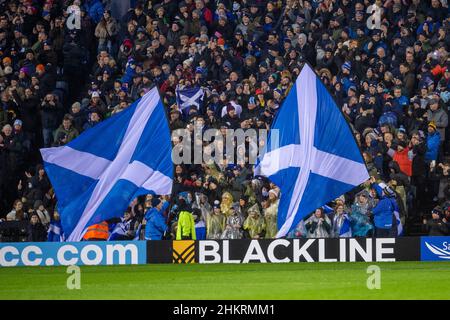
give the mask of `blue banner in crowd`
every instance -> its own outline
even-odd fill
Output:
[[[435,236],[433,237],[421,237],[421,261],[450,261],[450,237],[440,236]]]
[[[98,242],[65,242],[57,243],[53,242],[31,243],[0,243],[0,267],[27,266],[48,266],[85,265],[117,265],[146,264],[147,260],[146,247],[146,241],[110,242]]]

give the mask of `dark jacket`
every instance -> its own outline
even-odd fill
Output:
[[[448,235],[448,229],[446,224],[440,219],[430,219],[432,220],[428,220],[425,226],[426,231],[427,231],[429,236],[444,236]]]
[[[427,150],[425,143],[421,142],[420,144],[413,146],[412,151],[414,155],[413,161],[412,164],[412,176],[415,177],[419,176],[423,176],[425,175],[427,170],[427,166],[425,162],[425,154]]]
[[[41,105],[41,115],[42,127],[45,129],[55,129],[57,128],[59,123],[58,119],[60,111],[60,109],[58,103],[55,103],[55,105],[51,105],[50,103],[46,102]]]
[[[36,133],[40,125],[40,116],[37,111],[38,109],[39,101],[36,96],[32,96],[29,98],[25,98],[22,100],[15,90],[14,92],[14,98],[18,103],[18,107],[20,119],[23,121],[23,131],[29,132]]]
[[[27,230],[28,236],[27,241],[32,242],[43,242],[47,240],[47,232],[44,226],[39,222],[40,223],[34,224],[36,225],[29,224]]]

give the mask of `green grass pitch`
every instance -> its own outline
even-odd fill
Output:
[[[168,265],[112,266],[81,267],[81,290],[69,290],[66,286],[68,275],[65,267],[21,267],[0,269],[0,299],[165,299],[193,299],[197,300],[212,299],[224,300],[229,299],[410,299],[450,299],[450,264],[446,262],[396,262],[392,263],[307,263],[227,265],[223,264],[211,265]],[[371,264],[379,266],[381,270],[381,289],[369,290],[366,285],[368,277],[367,268]]]

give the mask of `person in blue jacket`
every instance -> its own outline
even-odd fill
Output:
[[[436,124],[434,122],[430,122],[428,125],[428,133],[426,141],[427,147],[427,151],[425,155],[425,159],[428,163],[432,161],[437,161],[441,139],[440,134],[437,130]]]
[[[84,7],[88,14],[91,19],[97,24],[99,23],[103,15],[104,11],[104,7],[101,0],[87,0],[84,6]]]
[[[396,230],[396,226],[394,213],[397,209],[398,212],[398,206],[395,199],[395,194],[390,187],[383,183],[378,184],[374,183],[372,186],[375,190],[380,200],[377,205],[373,208],[372,212],[374,217],[375,232],[375,236],[380,238],[387,237],[395,237],[397,234]]]
[[[146,224],[145,231],[145,240],[162,240],[165,232],[168,228],[168,226],[166,222],[166,218],[164,217],[163,212],[169,207],[169,202],[165,201],[163,202],[158,198],[152,198],[152,207],[145,215]]]

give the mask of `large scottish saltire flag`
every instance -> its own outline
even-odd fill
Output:
[[[186,88],[182,89],[178,88],[176,90],[176,98],[179,109],[184,113],[188,113],[187,112],[191,106],[196,106],[200,110],[204,95],[204,90],[200,87],[192,87],[190,88]]]
[[[305,65],[273,122],[267,143],[265,152],[255,166],[255,175],[264,175],[281,188],[282,193],[278,210],[278,232],[277,237],[283,237],[291,230],[305,217],[319,207],[349,191],[368,179],[369,175],[357,144],[347,123],[331,96],[309,65]]]
[[[124,110],[83,133],[76,139],[64,146],[55,148],[41,149],[45,169],[55,190],[64,233],[67,241],[77,241],[81,240],[86,228],[90,225],[115,217],[120,217],[134,198],[140,195],[146,194],[169,195],[172,189],[173,169],[171,157],[171,138],[165,111],[156,87],[140,99]]]

